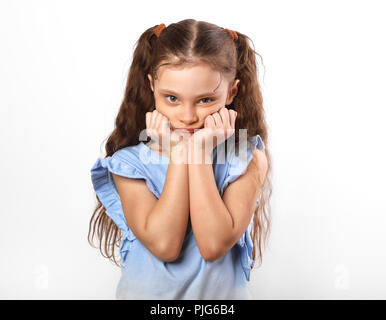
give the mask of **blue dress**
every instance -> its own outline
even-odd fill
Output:
[[[234,246],[222,257],[214,261],[207,261],[203,259],[198,249],[189,218],[187,230],[179,256],[176,260],[168,262],[162,261],[150,252],[136,237],[128,225],[124,216],[119,195],[111,173],[130,178],[139,179],[144,179],[149,189],[158,200],[162,192],[168,167],[169,159],[151,150],[145,143],[141,142],[136,145],[123,148],[117,151],[111,156],[98,159],[91,169],[91,176],[94,189],[106,210],[107,214],[122,231],[122,240],[120,248],[121,264],[121,277],[116,290],[116,299],[203,299],[253,299],[247,284],[250,279],[250,272],[253,267],[252,253],[253,245],[250,235],[251,228],[253,224],[253,215],[247,230]],[[221,198],[228,184],[237,179],[246,169],[253,156],[248,144],[238,156],[234,154],[225,161],[218,161],[218,157],[224,160],[225,148],[223,143],[213,150],[212,156],[215,179]],[[257,135],[251,138],[254,147],[264,151],[264,144],[260,136]],[[258,206],[259,198],[256,203]]]

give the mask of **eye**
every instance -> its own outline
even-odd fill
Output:
[[[213,99],[206,97],[208,98],[203,98],[199,101],[203,100],[208,99],[212,101],[213,101]]]
[[[169,96],[170,97],[177,98],[175,96],[171,95],[165,95],[165,96],[167,100]],[[172,101],[168,100],[170,102],[174,102],[176,101]]]
[[[171,95],[165,95],[165,96],[167,100],[167,101],[173,103],[177,101],[174,99],[178,99],[175,96]],[[214,100],[211,98],[208,97],[200,99],[200,101],[207,99],[211,100],[210,101],[206,103],[212,102]],[[172,100],[168,100],[168,99],[170,96]]]

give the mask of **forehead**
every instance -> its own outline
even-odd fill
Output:
[[[220,72],[212,69],[209,65],[202,63],[191,63],[178,66],[168,65],[161,66],[158,70],[157,75],[158,76],[155,85],[160,89],[168,89],[186,96],[195,96],[200,93],[211,92],[221,93],[226,88],[226,82]]]

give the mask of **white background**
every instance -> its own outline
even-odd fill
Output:
[[[1,136],[0,181],[0,299],[113,299],[121,271],[87,243],[88,224],[96,203],[90,176],[91,166],[104,152],[102,144],[111,132],[122,97],[135,43],[146,28],[162,23],[168,24],[189,18],[206,21],[244,33],[252,39],[263,60],[260,76],[270,134],[268,142],[273,159],[272,231],[268,248],[264,253],[262,266],[252,271],[250,284],[256,299],[386,299],[386,206],[385,202],[386,156],[384,148],[386,105],[385,91],[386,51],[384,36],[385,25],[383,1],[195,1],[188,3],[177,1],[0,1],[0,132]]]

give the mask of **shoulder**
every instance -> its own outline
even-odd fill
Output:
[[[116,151],[112,156],[113,158],[117,158],[123,160],[130,159],[134,157],[138,157],[139,149],[139,145],[132,145],[134,146],[130,146],[124,147]]]
[[[140,145],[132,145],[134,146],[130,146],[124,147],[118,150],[112,155],[112,159],[114,159],[126,165],[128,165],[137,168],[137,169],[142,168],[141,162],[140,149]]]

